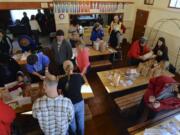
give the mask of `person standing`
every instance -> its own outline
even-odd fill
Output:
[[[33,105],[32,110],[33,117],[38,119],[39,124],[41,128],[45,135],[67,135],[69,125],[71,122],[74,116],[74,109],[71,101],[67,98],[62,96],[63,95],[58,95],[57,88],[57,81],[55,80],[45,79],[44,81],[44,85],[45,95],[42,97],[37,99]]]
[[[42,13],[40,9],[38,9],[38,12],[35,17],[38,22],[39,25],[42,31],[42,34],[45,34],[46,24],[45,26],[46,20],[45,15]]]
[[[80,41],[79,40],[76,44],[76,49],[77,53],[76,58],[76,63],[79,70],[82,76],[83,75],[84,75],[89,72],[90,68],[89,54],[88,50],[85,46],[84,43],[83,43]]]
[[[69,42],[64,38],[64,34],[63,30],[58,30],[56,33],[56,39],[52,45],[52,51],[54,55],[55,60],[55,64],[56,64],[58,68],[59,66],[58,70],[59,69],[57,74],[60,75],[64,74],[63,63],[66,60],[70,60],[72,57],[72,48],[70,42]]]
[[[7,36],[6,35],[4,31],[0,29],[0,53],[7,54],[7,55],[11,55],[13,53],[13,49],[12,40]]]
[[[32,14],[31,19],[29,23],[30,23],[31,30],[35,41],[37,45],[40,45],[39,38],[39,34],[41,31],[41,29],[37,21],[37,19],[36,21],[34,14],[33,16]]]
[[[29,34],[30,32],[30,28],[29,19],[26,12],[23,12],[23,18],[21,20],[21,24],[25,25],[25,26],[28,31],[27,33]]]
[[[58,88],[59,93],[62,93],[65,97],[70,98],[74,106],[75,115],[71,124],[70,123],[69,131],[70,135],[84,135],[84,101],[82,97],[81,90],[82,85],[86,82],[84,81],[83,77],[79,74],[72,73],[74,68],[73,63],[69,60],[68,60],[63,63],[64,72],[65,70],[66,74],[64,77],[63,77],[59,79],[58,85],[57,89]]]

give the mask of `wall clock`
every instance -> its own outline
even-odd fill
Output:
[[[59,14],[59,17],[61,20],[65,18],[65,15],[63,14]]]

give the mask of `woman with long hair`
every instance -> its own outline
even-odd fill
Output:
[[[169,60],[168,53],[168,49],[165,42],[165,38],[161,37],[158,39],[158,41],[154,49],[153,48],[153,52],[156,56],[156,59],[158,62],[163,61],[168,61]]]
[[[63,66],[65,73],[66,73],[64,77],[60,78],[58,83],[58,87],[57,87],[59,92],[63,94],[63,95],[71,100],[74,106],[75,115],[73,120],[71,124],[70,123],[69,131],[70,135],[84,135],[84,101],[82,97],[81,91],[81,87],[85,82],[83,78],[80,74],[73,73],[73,71],[74,67],[72,62],[70,60],[66,60],[63,64]]]

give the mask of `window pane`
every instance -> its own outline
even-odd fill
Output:
[[[176,7],[176,4],[177,0],[171,0],[170,5],[170,7]],[[179,1],[180,0],[178,0],[178,1]]]
[[[180,0],[178,0],[177,4],[176,5],[177,8],[180,8]]]
[[[26,12],[28,17],[29,17],[30,20],[31,15],[36,15],[37,14],[37,10],[33,9],[29,9],[25,10],[11,10],[11,16],[14,23],[16,19],[17,19],[21,20],[23,16],[23,12]],[[43,10],[40,11],[43,13]]]

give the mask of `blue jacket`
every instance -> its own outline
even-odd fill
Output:
[[[102,40],[102,39],[104,35],[104,34],[103,30],[97,30],[99,31],[93,30],[91,34],[91,36],[90,40],[92,41],[96,41],[97,39],[98,38]]]

